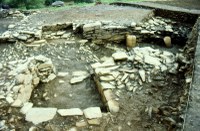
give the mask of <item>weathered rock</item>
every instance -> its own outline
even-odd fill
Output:
[[[56,114],[57,109],[55,108],[38,108],[34,107],[36,108],[32,108],[29,110],[28,111],[26,114],[26,119],[25,117],[26,121],[27,121],[31,122],[36,125],[37,124],[41,123],[42,122],[48,121],[52,119],[53,119]]]
[[[60,77],[65,77],[69,75],[69,73],[67,72],[58,72],[57,76]]]
[[[82,82],[83,80],[87,78],[88,77],[82,76],[78,77],[75,77],[70,80],[70,84],[74,84]]]
[[[62,35],[61,38],[66,39],[70,37],[71,35],[71,33],[66,33]]]
[[[8,27],[8,29],[12,29],[16,26],[14,24],[10,24]]]
[[[117,52],[113,54],[112,55],[112,56],[115,61],[122,60],[127,60],[128,56],[125,52]]]
[[[76,122],[76,127],[83,127],[87,126],[87,122],[83,120],[82,121]]]
[[[14,102],[13,98],[9,96],[7,96],[6,99],[6,101],[10,104]]]
[[[22,105],[22,101],[18,99],[16,99],[12,104],[11,106],[14,107],[21,107]]]
[[[98,22],[87,24],[86,23],[83,27],[83,31],[85,32],[92,31],[96,29],[100,29],[101,25],[101,22],[97,21]]]
[[[107,75],[105,76],[100,76],[100,80],[102,81],[106,81],[107,82],[115,80],[115,78],[111,75]]]
[[[52,7],[53,6],[57,7],[64,6],[64,2],[62,1],[56,1],[52,3]]]
[[[88,124],[93,125],[100,125],[100,123],[101,123],[99,119],[88,119],[87,122],[88,120]]]
[[[89,119],[97,118],[101,118],[102,116],[102,115],[100,107],[90,107],[88,108],[83,110],[85,117]]]
[[[136,25],[135,21],[134,23],[133,21],[131,24],[131,27],[135,27]]]
[[[83,115],[83,111],[81,109],[77,108],[73,108],[69,109],[59,109],[57,112],[62,116],[72,116],[79,115]]]
[[[25,114],[32,108],[33,104],[34,103],[27,102],[26,103],[25,102],[23,106],[20,110],[20,112],[23,114]]]
[[[145,77],[145,71],[143,70],[139,70],[139,74],[140,76],[142,81],[145,82],[146,78]]]
[[[108,89],[114,89],[116,87],[114,86],[113,85],[106,82],[101,82],[101,85],[103,90]]]
[[[148,64],[156,66],[161,65],[160,59],[156,57],[148,56],[150,55],[145,55],[144,58],[144,62]]]
[[[38,45],[42,44],[46,44],[47,42],[47,41],[43,39],[44,40],[38,40],[33,42],[32,44],[36,45],[40,44]]]

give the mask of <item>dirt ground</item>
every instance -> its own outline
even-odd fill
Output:
[[[75,87],[68,85],[59,85],[57,80],[56,80],[44,85],[40,85],[34,92],[31,101],[37,106],[55,106],[59,108],[78,107],[82,109],[86,108],[86,106],[100,106],[105,113],[100,126],[88,126],[77,129],[85,131],[89,130],[94,131],[172,131],[181,129],[183,120],[182,115],[184,111],[186,100],[187,88],[184,81],[185,81],[184,74],[179,74],[175,75],[171,74],[161,74],[158,76],[154,76],[153,82],[144,84],[141,88],[134,93],[126,90],[127,89],[113,90],[118,97],[120,105],[120,112],[115,114],[107,114],[100,100],[99,95],[95,89],[95,86],[91,78],[87,79],[83,84],[76,86],[79,88],[73,89],[69,89]],[[14,44],[1,44],[0,49],[1,55],[0,59],[2,63],[5,63],[12,60],[17,60],[41,54],[51,58],[58,71],[64,71],[71,72],[78,69],[90,69],[90,64],[95,61],[96,57],[99,59],[104,56],[109,56],[116,50],[113,50],[108,46],[89,44],[88,45],[72,44],[65,44],[65,40],[53,40],[48,42],[49,44],[36,48],[30,48],[18,43]],[[68,10],[53,12],[46,11],[29,17],[30,20],[28,24],[34,26],[38,26],[45,24],[78,20],[110,20],[114,22],[124,23],[125,24],[131,21],[139,22],[150,14],[152,10],[139,9],[128,7],[119,7],[104,5],[97,5],[99,6],[92,7],[76,8]],[[10,121],[6,123],[11,129],[14,128],[19,131],[28,130],[33,124],[25,120],[23,115],[19,114],[18,109],[9,107],[6,103],[5,105],[0,107],[0,115],[2,120],[14,118],[14,121]],[[37,125],[38,130],[63,131],[68,130],[72,127],[74,127],[76,122],[86,118],[80,117],[61,117],[57,115],[53,120]],[[56,91],[60,97],[51,101],[44,101],[41,94],[47,92],[50,97],[54,95]],[[142,44],[139,46],[148,46],[162,50],[168,50],[167,48],[150,44]],[[183,47],[175,46],[169,51],[176,53],[179,49],[183,49]],[[111,47],[115,46],[126,50],[125,44],[123,45],[110,45]],[[5,76],[1,75],[1,81],[6,80]],[[89,51],[82,50],[82,45]],[[66,90],[66,95],[61,93]],[[42,86],[45,90],[39,90]],[[39,94],[38,96],[34,96],[34,94]],[[181,1],[177,0],[177,4]],[[167,4],[171,4],[169,0]],[[84,93],[81,89],[85,89]],[[81,102],[75,102],[81,100]],[[68,83],[69,79],[66,80]]]

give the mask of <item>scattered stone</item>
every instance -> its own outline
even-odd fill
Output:
[[[57,112],[62,116],[70,116],[83,115],[83,111],[81,109],[77,108],[72,108],[70,109],[59,109]]]
[[[27,113],[26,114],[26,119],[25,117],[26,121],[27,121],[31,122],[36,125],[43,122],[48,121],[52,119],[53,119],[56,114],[57,109],[55,108],[35,108],[37,107],[29,109]]]
[[[115,78],[111,75],[108,75],[104,76],[100,76],[100,80],[103,81],[107,82],[115,80]]]
[[[159,58],[154,57],[147,55],[145,55],[144,60],[145,63],[156,66],[161,65],[160,60]]]
[[[14,24],[10,24],[8,27],[8,29],[12,29],[16,26]]]
[[[76,122],[76,127],[83,127],[87,126],[87,122],[83,120],[82,121]]]
[[[100,123],[101,123],[99,119],[89,119],[87,120],[90,125],[100,125]]]
[[[33,42],[32,44],[37,45],[42,44],[46,44],[47,42],[47,41],[43,39],[44,40],[38,40]]]
[[[23,106],[20,110],[20,112],[23,114],[25,114],[32,108],[33,104],[34,103],[27,102],[26,103],[25,102]]]
[[[115,61],[122,60],[127,60],[128,59],[128,55],[124,52],[117,52],[113,54],[112,55],[112,56]]]
[[[21,107],[22,105],[22,101],[18,99],[16,99],[12,104],[11,106],[14,107]]]
[[[14,102],[13,98],[9,96],[7,96],[6,99],[6,101],[10,104]]]
[[[106,82],[101,82],[101,85],[103,90],[108,89],[114,89],[116,87],[114,86],[113,85]]]
[[[56,1],[52,3],[52,6],[59,7],[64,6],[64,2],[62,1]]]
[[[69,73],[67,72],[58,72],[57,76],[60,77],[65,77],[69,75]]]
[[[75,127],[73,127],[68,130],[69,131],[77,131],[79,130]]]
[[[75,77],[70,80],[70,84],[74,84],[82,82],[82,81],[88,77],[84,76],[81,76],[79,77]]]
[[[133,21],[131,24],[131,27],[135,27],[136,25],[135,21],[134,23]]]
[[[39,129],[37,127],[33,126],[29,128],[29,131],[38,131]]]
[[[102,115],[100,107],[90,107],[88,108],[83,110],[85,117],[89,119],[97,118],[101,118],[102,116]]]
[[[139,74],[140,76],[142,81],[145,82],[146,78],[145,77],[145,71],[143,70],[139,70]]]

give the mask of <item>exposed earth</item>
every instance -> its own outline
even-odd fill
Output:
[[[2,34],[8,29],[4,28],[13,24],[18,27],[9,28],[9,31],[28,29],[36,28],[40,29],[43,25],[52,25],[51,29],[56,23],[58,25],[67,22],[73,22],[72,27],[65,29],[53,30],[43,30],[41,38],[45,42],[38,46],[33,44],[38,39],[32,39],[30,36],[27,41],[17,36],[17,41],[13,43],[2,42],[0,50],[1,54],[0,95],[0,130],[28,130],[32,131],[39,130],[59,131],[66,130],[74,131],[78,130],[107,131],[165,131],[181,130],[184,123],[184,115],[187,104],[188,97],[189,85],[191,83],[192,63],[193,58],[191,54],[183,55],[185,52],[190,51],[194,48],[191,41],[193,40],[190,34],[193,26],[189,23],[182,23],[157,16],[153,16],[153,10],[119,6],[105,5],[99,5],[90,7],[74,8],[69,10],[36,12],[18,19],[19,23],[15,23],[16,19],[6,18],[0,19],[0,33]],[[44,83],[40,81],[34,89],[28,102],[33,103],[33,107],[64,109],[76,108],[83,109],[84,115],[61,116],[58,112],[52,119],[35,125],[33,121],[27,119],[29,113],[23,114],[20,110],[24,103],[18,107],[13,107],[10,99],[14,99],[14,93],[11,85],[16,83],[15,76],[10,75],[10,71],[19,66],[22,59],[27,62],[30,58],[41,55],[51,59],[52,65],[56,70],[56,78]],[[114,88],[104,90],[111,90],[112,98],[108,98],[118,103],[113,105],[113,109],[108,106],[109,99],[105,101],[99,89],[97,82],[106,83]],[[121,41],[116,43],[116,39],[102,40],[101,43],[96,43],[96,39],[101,38],[97,35],[93,36],[93,34],[98,34],[98,31],[109,30],[112,29],[114,36]],[[125,38],[127,30],[132,35],[136,35],[138,42],[136,48],[127,48]],[[100,107],[102,114],[94,113],[97,117],[90,119],[84,111],[90,107]],[[86,72],[84,79],[76,83],[72,83],[73,74],[77,71]],[[172,41],[172,46],[163,42],[163,38],[167,35],[171,35]],[[67,38],[57,35],[60,33],[67,34]],[[93,67],[95,63],[100,63],[100,67]],[[59,76],[59,72],[67,73],[63,76]],[[181,41],[175,40],[177,36]],[[123,54],[115,57],[120,52]],[[119,109],[115,108],[119,103]],[[195,6],[189,7],[199,9]],[[171,4],[170,0],[166,3]],[[111,79],[110,74],[114,75]],[[123,34],[123,37],[118,37]],[[138,32],[137,27],[140,29]],[[102,65],[109,64],[106,66]]]

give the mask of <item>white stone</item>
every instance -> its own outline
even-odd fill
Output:
[[[82,76],[80,77],[75,77],[70,80],[70,83],[73,84],[82,82],[83,80],[87,78],[88,77]]]
[[[141,30],[141,34],[149,34],[150,32],[151,31],[145,30]]]
[[[66,39],[70,37],[71,35],[71,33],[66,33],[62,35],[61,38]]]
[[[107,82],[115,80],[115,78],[111,75],[107,75],[105,76],[100,76],[100,80],[103,81],[107,81]]]
[[[131,27],[135,27],[136,25],[135,21],[134,23],[133,21],[131,24]]]
[[[161,65],[160,60],[159,58],[150,56],[149,55],[145,55],[144,58],[144,62],[148,64],[156,66]]]
[[[113,54],[112,53],[112,58],[113,56],[114,60],[118,61],[116,60],[124,60],[128,59],[128,55],[124,52],[117,52]]]
[[[12,104],[11,106],[14,107],[21,107],[22,105],[22,101],[18,99],[16,99]]]
[[[145,71],[143,70],[139,70],[139,74],[143,82],[145,82],[145,78],[146,80],[145,75]]]
[[[65,77],[70,74],[67,72],[58,72],[57,76],[60,77]]]
[[[26,118],[25,116],[26,121],[32,122],[32,123],[36,125],[37,124],[47,121],[51,120],[52,119],[53,119],[56,114],[57,109],[55,108],[38,108],[34,107],[36,108],[32,108],[29,110],[28,111],[26,114]]]
[[[101,123],[99,119],[89,119],[88,122],[88,124],[93,125],[100,125],[100,123]]]
[[[88,72],[86,71],[74,71],[72,74],[72,76],[76,77],[83,76],[88,76]]]
[[[27,102],[26,103],[25,102],[23,106],[20,110],[20,112],[23,114],[25,114],[32,108],[33,104],[34,103]]]
[[[10,29],[12,29],[16,26],[14,24],[10,24],[8,27]]]
[[[81,109],[77,108],[72,108],[70,109],[59,109],[57,112],[62,116],[70,116],[83,115],[83,111]]]
[[[44,40],[38,40],[33,42],[32,44],[46,44],[47,42],[47,41],[43,39]]]
[[[101,82],[101,87],[102,85],[103,90],[106,89],[114,89],[116,87],[111,84],[105,82]]]
[[[102,115],[100,107],[90,107],[88,108],[83,110],[85,117],[89,119],[97,118],[101,118],[102,116]]]
[[[9,96],[7,96],[6,99],[6,101],[10,104],[14,102],[13,98]]]

